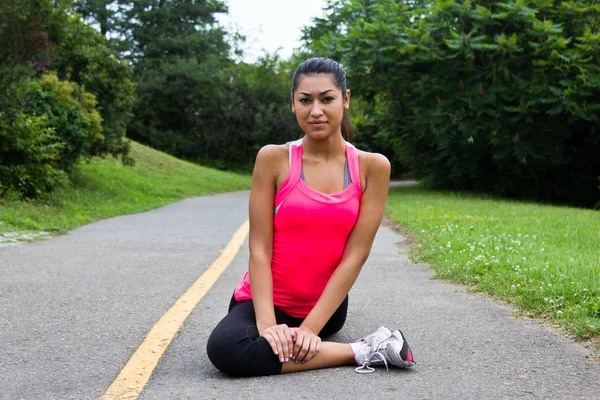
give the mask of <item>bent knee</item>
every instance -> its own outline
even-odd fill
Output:
[[[209,338],[207,344],[207,355],[212,364],[221,372],[231,376],[241,377],[270,375],[279,374],[281,371],[281,365],[276,357],[273,353],[269,344],[264,338],[244,338],[246,339],[235,338],[231,335],[226,333],[213,332]]]

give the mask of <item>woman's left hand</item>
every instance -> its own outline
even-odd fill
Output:
[[[291,328],[295,333],[293,353],[292,357],[295,363],[306,363],[311,359],[319,352],[321,343],[321,338],[314,333],[310,328],[304,327],[297,328]]]

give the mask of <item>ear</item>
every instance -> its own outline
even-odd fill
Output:
[[[343,104],[344,110],[350,109],[349,108],[351,92],[349,89],[347,89],[345,99],[344,97]]]
[[[292,110],[292,113],[296,114],[295,113],[294,97],[292,93],[290,96],[291,100]]]

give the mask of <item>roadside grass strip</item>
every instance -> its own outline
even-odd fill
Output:
[[[488,293],[515,306],[527,315],[544,318],[582,339],[600,339],[600,211],[589,210],[499,199],[490,196],[451,192],[433,191],[417,188],[399,188],[390,190],[386,211],[390,220],[398,224],[419,244],[411,249],[411,260],[430,264],[439,279],[473,285],[471,291]]]
[[[130,155],[136,162],[134,167],[123,166],[121,162],[111,157],[103,159],[95,158],[89,162],[82,162],[79,170],[73,178],[73,184],[69,187],[60,189],[42,199],[31,201],[25,201],[9,196],[0,200],[0,235],[7,233],[11,240],[24,234],[28,237],[38,237],[40,232],[48,232],[52,234],[63,233],[73,228],[106,218],[146,211],[189,197],[246,189],[250,188],[251,177],[247,176],[215,170],[184,161],[133,142]]]

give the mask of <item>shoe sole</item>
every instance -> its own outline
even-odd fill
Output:
[[[405,361],[406,356],[410,350],[408,344],[405,339],[402,333],[398,329],[391,334],[398,340],[396,341],[392,341],[387,345],[386,350],[387,355],[391,358],[392,364],[400,368],[407,368],[411,367],[415,365],[415,361]],[[404,353],[404,359],[402,356]]]

